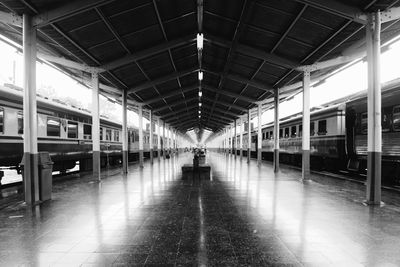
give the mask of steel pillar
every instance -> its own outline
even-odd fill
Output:
[[[258,130],[257,139],[258,139],[257,146],[257,159],[258,165],[261,165],[262,157],[262,121],[262,104],[258,104]]]
[[[249,108],[248,113],[248,139],[247,156],[247,162],[250,163],[251,155],[251,111]]]
[[[237,155],[237,121],[235,118],[234,125],[234,131],[233,146],[233,151],[236,158]]]
[[[273,160],[274,172],[279,172],[279,89],[275,89],[274,102],[274,107],[275,105],[274,114],[274,130],[273,134],[274,140],[274,155]]]
[[[305,71],[303,75],[303,102],[302,135],[302,180],[310,180],[310,71]]]
[[[122,100],[122,164],[123,174],[127,174],[128,172],[128,141],[127,122],[127,91],[123,89]]]
[[[161,125],[160,118],[158,118],[157,121],[157,154],[158,160],[160,160],[161,154],[161,134],[160,129]]]
[[[140,104],[138,107],[139,123],[139,165],[142,169],[144,165],[144,149],[143,140],[144,142],[143,133],[143,108]]]
[[[166,156],[166,145],[165,130],[166,124],[164,120],[163,125],[163,130],[162,145],[162,151],[163,157],[165,160]]]
[[[366,29],[367,48],[368,70],[368,149],[367,170],[366,203],[372,205],[381,205],[381,165],[382,143],[381,112],[381,105],[380,56],[380,37],[381,25],[380,12],[368,14]]]
[[[24,126],[24,136],[23,140],[24,144],[23,170],[24,188],[24,200],[27,205],[35,205],[39,200],[39,189],[38,166],[38,155],[37,132],[37,115],[36,92],[36,30],[32,24],[32,16],[25,14],[23,16],[23,70],[24,96],[23,100]]]
[[[153,164],[154,157],[153,153],[154,148],[153,143],[153,130],[154,132],[153,125],[153,114],[151,110],[149,112],[149,119],[150,123],[149,127],[150,133],[149,140],[150,156],[150,163]]]
[[[99,82],[98,73],[92,73],[92,130],[93,162],[93,177],[101,181],[101,162],[100,141],[100,132],[99,97]]]
[[[240,118],[240,136],[239,140],[240,156],[241,160],[243,157],[243,133],[244,129],[243,124],[244,126],[243,122],[243,118]]]

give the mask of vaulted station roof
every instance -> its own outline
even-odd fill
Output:
[[[38,40],[42,52],[105,69],[100,76],[101,84],[127,91],[132,100],[142,103],[165,121],[182,131],[195,127],[218,130],[252,108],[257,101],[264,100],[268,109],[268,98],[272,104],[273,90],[301,81],[301,74],[296,67],[330,59],[364,49],[366,13],[378,10],[383,10],[400,5],[400,0],[335,0],[329,1],[307,0],[227,0],[223,1],[203,0],[48,0],[2,0],[0,6],[1,12],[21,14],[28,13],[34,16],[38,30]],[[4,23],[0,23],[1,34],[21,43],[21,28]],[[382,24],[382,39],[386,40],[398,34],[400,27],[399,20]],[[204,33],[204,47],[200,56],[197,49],[196,35],[200,32]],[[202,97],[198,96],[199,86],[198,73],[200,65],[205,77],[201,83]],[[299,88],[293,87],[281,94],[281,99],[290,96]],[[82,76],[89,75],[69,69],[72,75]],[[199,100],[201,104],[202,118],[198,118]],[[325,74],[318,71],[315,75]]]

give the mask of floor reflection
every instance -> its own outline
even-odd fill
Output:
[[[264,163],[260,166],[253,160],[248,164],[247,159],[232,155],[208,153],[207,161],[212,167],[213,181],[181,181],[180,165],[192,162],[192,154],[183,152],[168,159],[155,160],[153,164],[146,162],[143,169],[134,164],[130,166],[128,175],[112,175],[97,183],[89,176],[55,185],[53,200],[31,210],[18,203],[0,211],[0,266],[7,266],[77,266],[144,265],[251,266],[400,266],[400,213],[399,203],[381,208],[364,207],[358,200],[358,196],[363,194],[363,188],[349,187],[344,183],[323,183],[313,182],[306,184],[298,182],[299,172],[284,168],[277,174],[273,173],[271,163]]]

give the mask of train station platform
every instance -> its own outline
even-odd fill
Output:
[[[182,153],[167,159],[155,160],[152,167],[147,160],[142,170],[137,164],[129,166],[129,174],[125,177],[118,172],[110,173],[100,182],[96,182],[89,176],[55,184],[53,200],[30,210],[19,202],[0,210],[0,266],[156,266],[365,266],[400,266],[400,198],[394,193],[384,191],[383,195],[386,205],[382,207],[371,207],[363,205],[364,189],[361,185],[314,175],[312,182],[305,183],[299,182],[300,171],[283,167],[279,174],[274,174],[270,163],[264,163],[259,167],[254,159],[248,165],[245,158],[209,152],[206,159],[212,168],[212,179],[208,181],[180,180],[181,166],[192,161],[192,153]]]

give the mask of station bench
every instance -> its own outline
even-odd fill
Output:
[[[195,179],[206,180],[210,180],[211,174],[211,166],[207,164],[199,164],[199,168],[198,166],[197,170],[194,170],[193,164],[184,164],[182,167],[182,180]]]

